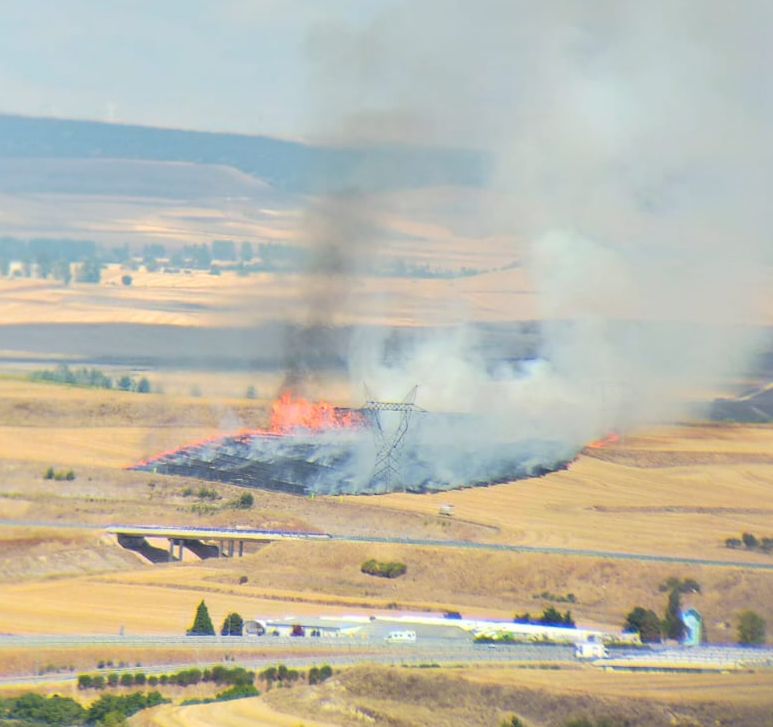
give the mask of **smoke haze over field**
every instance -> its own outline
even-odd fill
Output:
[[[539,292],[543,322],[543,357],[529,364],[490,366],[497,353],[480,354],[463,310],[448,310],[446,333],[436,333],[395,361],[386,362],[383,341],[356,335],[349,360],[355,400],[364,380],[381,399],[399,399],[416,383],[421,406],[486,415],[489,423],[436,434],[468,443],[490,441],[493,431],[514,441],[527,436],[561,441],[569,452],[612,429],[665,420],[684,414],[685,392],[713,385],[747,364],[756,344],[753,325],[771,260],[770,222],[766,194],[773,181],[771,134],[773,115],[768,36],[773,10],[768,3],[682,2],[678,3],[594,2],[485,2],[472,4],[423,1],[391,4],[362,29],[331,20],[317,27],[308,41],[312,110],[320,135],[344,144],[392,141],[482,149],[496,162],[487,185],[492,203],[477,210],[480,220],[493,221],[516,257],[525,262]],[[321,271],[331,275],[331,286],[308,296],[315,326],[333,325],[348,303],[347,289],[356,282],[357,257],[379,246],[368,223],[369,206],[358,199],[358,183],[371,187],[382,170],[363,162],[352,181],[352,194],[317,200],[314,211],[325,220],[324,235],[308,224],[308,238],[319,243]]]

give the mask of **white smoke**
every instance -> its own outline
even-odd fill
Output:
[[[569,451],[610,430],[683,417],[690,396],[710,391],[747,366],[759,340],[760,313],[772,252],[767,193],[773,186],[773,100],[768,47],[773,8],[769,3],[580,1],[452,3],[421,1],[389,5],[364,31],[330,20],[310,41],[318,134],[349,143],[393,140],[478,148],[491,156],[495,171],[490,179],[491,205],[479,214],[491,216],[528,269],[539,295],[543,342],[539,362],[491,367],[490,356],[481,352],[472,327],[459,325],[449,333],[434,333],[398,362],[385,363],[384,346],[365,335],[355,337],[350,368],[356,392],[365,380],[381,399],[399,399],[416,383],[424,408],[485,414],[492,425],[453,432],[453,436],[483,442],[495,431],[508,437],[561,440]]]

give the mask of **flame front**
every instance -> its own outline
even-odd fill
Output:
[[[272,404],[270,432],[274,434],[281,434],[290,432],[297,429],[303,429],[317,431],[332,429],[341,429],[355,427],[362,423],[359,415],[354,412],[340,410],[327,402],[312,402],[300,397],[294,397],[292,393],[286,392]]]
[[[601,439],[594,441],[587,445],[588,448],[595,449],[605,448],[606,447],[620,442],[621,438],[618,434],[613,432],[609,434],[605,437]]]

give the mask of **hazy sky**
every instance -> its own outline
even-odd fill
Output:
[[[0,0],[0,112],[34,115],[71,117],[201,129],[292,135],[302,134],[308,127],[310,82],[308,55],[309,38],[331,21],[357,28],[390,3],[386,0],[191,0]]]

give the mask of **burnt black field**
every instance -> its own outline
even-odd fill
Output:
[[[249,432],[185,446],[137,465],[131,469],[181,476],[300,495],[375,494],[397,491],[422,493],[493,484],[543,475],[566,467],[578,453],[557,442],[538,441],[472,440],[464,434],[479,428],[471,417],[422,413],[415,415],[402,445],[394,450],[393,470],[386,472],[379,466],[379,447],[370,426],[324,431],[299,430],[280,435],[263,432]]]

